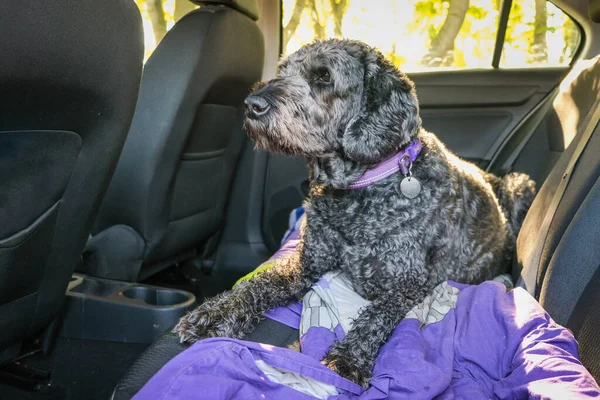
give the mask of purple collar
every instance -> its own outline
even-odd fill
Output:
[[[347,187],[350,189],[355,189],[364,188],[372,184],[387,178],[392,175],[400,171],[401,171],[403,175],[408,176],[413,163],[421,152],[422,148],[422,142],[418,139],[414,139],[411,143],[400,152],[380,163],[375,167],[366,171],[359,179]]]

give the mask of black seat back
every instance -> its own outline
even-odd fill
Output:
[[[261,79],[264,53],[263,37],[257,24],[258,8],[256,0],[232,0],[228,1],[196,1],[202,6],[185,16],[167,33],[146,64],[134,120],[114,177],[93,230],[94,236],[88,244],[87,259],[83,271],[96,276],[133,281],[146,277],[174,262],[190,256],[200,245],[217,232],[222,220],[235,165],[245,139],[242,129],[243,103],[251,85]]]
[[[129,0],[64,0],[44,1],[20,0],[3,2],[0,8],[0,329],[0,350],[41,329],[55,316],[63,300],[67,286],[88,237],[103,194],[107,187],[121,150],[132,118],[138,91],[143,57],[143,39],[141,18],[135,3]]]
[[[517,275],[524,269],[537,271],[536,296],[540,303],[557,322],[573,330],[580,344],[581,359],[596,379],[600,378],[600,338],[597,334],[600,323],[600,298],[597,294],[600,290],[597,272],[600,262],[600,194],[600,130],[597,126],[578,159],[563,196],[552,218],[547,235],[539,230],[547,213],[551,211],[550,204],[570,162],[594,111],[600,106],[600,58],[581,62],[564,81],[551,118],[556,117],[562,132],[561,139],[565,145],[566,151],[562,152],[541,188],[523,224],[517,243],[516,265],[513,272]],[[535,248],[543,245],[539,263],[535,256]],[[581,296],[589,291],[596,297]],[[595,332],[590,331],[590,327],[595,327]],[[590,302],[596,307],[590,307]]]

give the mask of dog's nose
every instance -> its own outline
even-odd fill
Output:
[[[246,98],[245,103],[247,107],[248,112],[255,117],[259,117],[265,114],[270,110],[270,106],[266,100],[262,97],[253,95]]]

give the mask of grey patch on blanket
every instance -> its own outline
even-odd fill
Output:
[[[335,386],[306,377],[300,374],[288,371],[284,369],[275,367],[268,364],[262,360],[256,360],[255,364],[264,374],[270,381],[287,386],[304,394],[318,399],[325,400],[331,397],[339,394]]]
[[[302,303],[302,315],[300,327],[300,336],[302,337],[311,327],[318,326],[323,327],[333,332],[336,326],[340,324],[340,321],[337,303],[330,289],[316,285],[304,296]]]
[[[457,306],[456,304],[460,290],[455,287],[450,285],[446,281],[435,287],[432,293],[426,296],[424,300],[407,313],[405,319],[416,319],[421,322],[420,329],[424,328],[428,325],[433,323],[440,322],[449,311]]]
[[[306,218],[301,230],[301,240],[293,255],[275,260],[275,266],[240,284],[233,290],[207,300],[195,310],[181,319],[175,329],[182,341],[193,342],[205,337],[221,336],[240,338],[252,330],[268,310],[300,300],[315,282],[328,271],[342,271],[347,274],[356,292],[372,302],[361,310],[345,338],[332,346],[322,363],[343,376],[366,387],[371,377],[374,362],[380,350],[402,318],[428,295],[435,286],[448,279],[472,285],[490,279],[507,270],[520,224],[533,199],[535,185],[527,176],[517,173],[499,179],[454,156],[433,134],[422,129],[414,84],[376,49],[357,41],[332,39],[305,46],[280,63],[277,79],[257,85],[253,94],[269,105],[258,115],[250,109],[244,124],[248,135],[262,149],[305,157],[308,162],[311,191],[305,204]],[[394,154],[418,137],[424,148],[413,165],[412,174],[421,184],[421,193],[413,199],[405,198],[400,189],[403,174],[397,174],[364,189],[348,190],[348,186],[368,169]]]

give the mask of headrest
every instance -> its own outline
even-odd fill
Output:
[[[600,23],[600,0],[590,0],[588,6],[588,13],[590,18],[593,22]]]
[[[227,6],[232,8],[246,15],[255,21],[258,20],[259,15],[259,11],[258,4],[257,0],[190,0],[194,3],[200,5],[216,5],[218,4]]]

